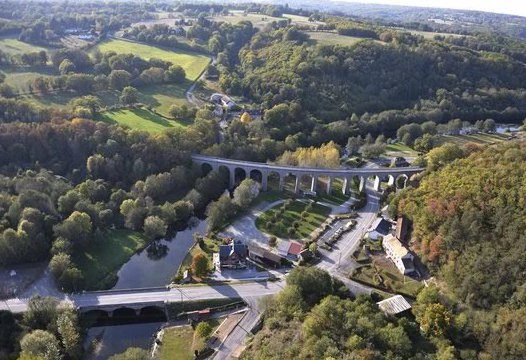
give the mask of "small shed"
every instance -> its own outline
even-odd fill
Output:
[[[381,301],[377,303],[381,311],[389,315],[397,315],[411,309],[411,306],[407,300],[401,295],[397,295]]]

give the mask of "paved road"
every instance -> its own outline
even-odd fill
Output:
[[[209,286],[184,286],[172,288],[149,290],[94,292],[81,294],[63,295],[61,297],[62,302],[71,304],[77,307],[116,306],[124,306],[142,303],[146,304],[151,303],[157,303],[165,301],[182,301],[224,298],[243,297],[259,297],[267,295],[275,294],[283,288],[284,284],[283,280],[271,282],[264,281],[231,285]],[[15,312],[24,312],[27,308],[28,298],[18,298],[0,302],[0,309]]]

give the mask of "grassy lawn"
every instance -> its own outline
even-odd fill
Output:
[[[371,263],[361,266],[354,271],[352,277],[353,278],[372,285],[381,287],[391,291],[416,296],[416,295],[423,285],[422,282],[415,280],[400,273],[393,263],[388,258],[382,258],[381,261],[377,261],[373,264]],[[363,259],[364,255],[360,252],[355,254],[355,258],[363,263]],[[378,251],[376,247],[371,246],[371,251]]]
[[[213,269],[213,253],[219,252],[219,246],[222,244],[221,241],[206,237],[204,239],[204,246],[202,249],[198,243],[192,247],[184,259],[182,263],[178,272],[179,275],[182,275],[185,270],[191,269],[192,261],[193,257],[199,254],[203,254],[207,257],[209,264],[209,269]]]
[[[351,46],[361,41],[368,40],[372,40],[372,39],[363,38],[359,37],[355,37],[340,35],[336,33],[320,32],[316,32],[306,31],[310,38],[309,44],[310,43],[314,45],[318,44],[325,45],[334,45]],[[383,42],[376,40],[372,41],[383,44]]]
[[[151,133],[159,133],[169,128],[181,126],[177,121],[166,119],[145,109],[138,109],[134,110],[121,110],[106,112],[97,116],[95,120],[104,122],[110,124],[119,124],[123,126],[126,126],[132,129],[136,129],[150,132]]]
[[[340,205],[347,201],[350,197],[350,194],[343,194],[343,181],[333,180],[332,193],[327,195],[326,190],[326,183],[318,184],[318,190],[317,195],[314,199],[321,202],[325,202],[334,205]],[[320,190],[320,184],[323,187]]]
[[[96,47],[102,52],[114,51],[118,53],[131,53],[145,59],[149,59],[155,57],[181,66],[185,69],[187,79],[191,81],[195,80],[206,67],[210,60],[208,56],[188,51],[180,50],[179,49],[169,50],[162,49],[154,46],[144,44],[140,44],[122,40],[117,40],[113,39],[101,43]]]
[[[36,52],[44,50],[49,51],[50,49],[48,48],[34,45],[20,41],[15,37],[9,36],[4,37],[0,38],[0,49],[4,52],[12,55],[22,53],[32,52]]]
[[[185,104],[189,106],[186,96],[186,91],[192,83],[188,80],[181,84],[167,84],[144,87],[139,89],[140,92],[139,101],[151,106],[159,113],[169,117],[169,110],[172,105],[181,105]]]
[[[308,204],[298,201],[293,201],[291,205],[281,214],[282,204],[276,206],[266,211],[257,218],[255,222],[256,227],[261,231],[282,238],[301,239],[308,236],[326,220],[332,209],[321,205],[315,204],[302,220],[301,213],[307,209]],[[297,221],[299,225],[294,234],[290,235],[287,230]],[[271,220],[275,221],[274,225]]]
[[[91,246],[87,251],[77,256],[75,261],[85,277],[87,289],[96,289],[104,286],[105,280],[114,280],[113,276],[121,267],[125,263],[138,251],[145,247],[148,242],[141,234],[128,230],[119,229],[113,230],[107,232],[105,237],[100,241]]]
[[[286,191],[270,190],[266,191],[261,191],[255,200],[254,199],[253,205],[256,205],[262,202],[266,202],[271,203],[280,200],[286,200],[284,199],[294,198],[294,194],[290,192]]]
[[[74,92],[63,92],[59,93],[38,94],[30,95],[26,95],[18,97],[18,99],[24,100],[29,102],[36,106],[45,107],[51,107],[55,108],[64,109],[68,108],[68,104],[71,100],[76,98],[80,96],[80,95]],[[106,91],[106,92],[94,94],[99,97],[103,106],[108,106],[113,105],[119,102],[118,98],[120,94],[118,92],[110,91]]]
[[[408,146],[400,142],[396,142],[398,143],[390,144],[386,145],[386,153],[393,152],[398,153],[402,153],[411,156],[417,156],[419,152],[417,152]]]
[[[196,350],[201,351],[204,347],[204,342],[194,331],[190,325],[180,326],[167,328],[163,336],[162,343],[159,354],[159,360],[194,360],[194,351]],[[220,320],[216,319],[212,319],[207,321],[212,327],[214,331],[220,325]]]

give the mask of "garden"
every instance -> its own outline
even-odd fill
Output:
[[[255,222],[256,227],[261,231],[280,238],[289,239],[302,239],[307,237],[327,219],[331,212],[330,208],[319,204],[313,201],[303,201],[288,199],[283,204],[277,205],[266,211],[257,218]]]

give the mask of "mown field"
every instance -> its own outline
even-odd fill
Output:
[[[35,52],[44,50],[48,51],[51,49],[44,47],[38,46],[30,44],[20,41],[15,37],[4,37],[0,38],[0,50],[11,55],[15,54],[31,52]]]
[[[117,124],[134,129],[146,131],[152,133],[159,133],[169,128],[185,125],[173,120],[166,119],[156,114],[145,109],[138,109],[134,110],[122,110],[107,112],[96,116],[95,120],[104,122],[110,124]]]
[[[316,45],[316,44],[327,45],[334,45],[351,46],[361,41],[370,41],[371,39],[355,37],[340,35],[336,33],[318,32],[309,31],[305,32],[310,36],[310,43]],[[373,41],[383,44],[383,42],[376,40],[372,40]]]
[[[186,76],[188,80],[192,81],[196,79],[206,67],[210,61],[209,57],[205,55],[182,50],[174,50],[174,51],[162,49],[157,47],[144,44],[140,44],[122,40],[113,39],[101,43],[96,47],[102,52],[114,51],[118,53],[131,53],[146,59],[154,58],[153,57],[172,62],[174,64],[182,66],[186,72]]]
[[[242,12],[238,12],[234,11],[229,15],[223,16],[225,15],[210,17],[210,20],[221,22],[224,22],[232,24],[236,24],[242,21],[250,21],[254,27],[262,28],[273,21],[277,21],[284,20],[284,18],[280,18],[258,14],[251,13],[245,14]]]

